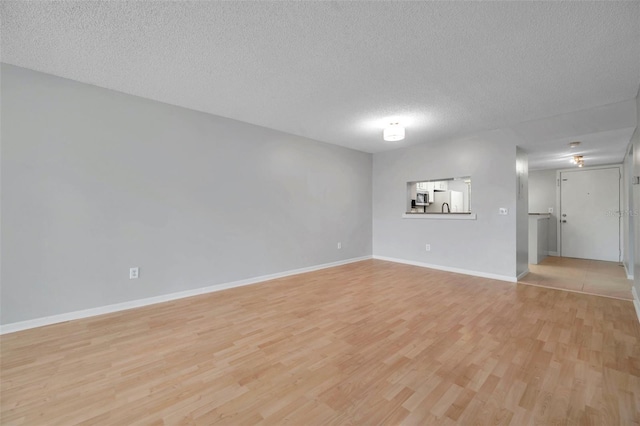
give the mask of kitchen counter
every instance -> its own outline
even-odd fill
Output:
[[[401,216],[405,219],[434,219],[467,220],[476,220],[476,214],[469,212],[453,212],[449,213],[435,212],[406,212]]]
[[[450,214],[455,215],[469,215],[472,213],[470,212],[408,212],[405,214],[420,215],[436,215],[434,214],[441,215],[446,215]]]

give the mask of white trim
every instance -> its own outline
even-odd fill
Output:
[[[519,281],[530,272],[529,268],[527,266],[527,269],[518,275],[517,274],[516,280]]]
[[[600,294],[589,292],[585,292],[581,290],[575,290],[564,288],[554,287],[540,284],[536,284],[529,282],[523,282],[518,284],[529,286],[533,286],[547,289],[561,291],[566,292],[570,292],[578,294],[594,296],[607,298],[624,301],[626,302],[631,301],[627,298],[615,296]]]
[[[462,220],[476,220],[476,214],[473,213],[469,214],[450,214],[446,213],[442,214],[432,213],[403,213],[402,218],[407,219],[439,219]]]
[[[548,256],[551,256],[558,257],[558,252],[556,251],[549,251],[548,254]]]
[[[481,277],[484,278],[492,279],[516,283],[517,281],[517,277],[474,271],[451,267],[429,264],[421,262],[408,260],[382,256],[374,255],[373,259],[383,260],[397,263],[401,263],[410,265],[456,273]]]
[[[635,308],[636,313],[638,317],[639,323],[640,321],[640,297],[639,297],[637,292],[635,286],[632,286],[633,303]]]
[[[622,262],[624,267],[625,272],[628,280],[632,280],[634,279],[633,275],[629,273],[627,266],[628,265],[624,262]]]
[[[0,335],[53,324],[121,311],[150,305],[223,290],[238,287],[250,285],[270,280],[338,266],[370,259],[372,255],[344,260],[302,268],[241,280],[173,293],[98,307],[60,314],[7,324],[0,326]]]

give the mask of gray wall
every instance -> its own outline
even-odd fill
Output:
[[[548,213],[548,208],[553,208],[554,210],[549,221],[548,246],[549,251],[557,253],[557,232],[558,224],[556,200],[557,189],[556,170],[542,170],[538,171],[529,171],[529,212],[534,213]]]
[[[633,179],[633,145],[631,142],[623,163],[623,178],[621,184],[621,191],[622,195],[621,199],[622,219],[622,242],[621,240],[622,247],[623,263],[628,275],[634,276],[634,230],[634,225],[632,217],[634,210],[632,177]]]
[[[640,214],[635,214],[640,207],[640,185],[632,185],[632,206],[634,210],[633,219],[633,225],[629,227],[634,230],[634,286],[637,294],[640,298],[640,273],[636,273],[640,270]],[[633,176],[640,176],[640,92],[636,97],[636,108],[638,116],[638,125],[632,137],[631,143],[633,146]]]
[[[517,147],[516,154],[516,195],[517,199],[516,206],[516,218],[517,222],[516,229],[517,253],[516,264],[517,262],[516,272],[518,277],[528,271],[528,229],[529,225],[528,214],[528,206],[529,202],[528,191],[528,157],[525,151]]]
[[[258,127],[11,66],[2,65],[2,219],[2,285],[1,324],[14,322],[171,293],[372,254],[371,155]],[[128,268],[140,266],[140,279],[128,280]]]
[[[465,138],[437,143],[431,143],[375,154],[373,162],[373,251],[374,255],[512,277],[516,276],[516,150],[513,135],[502,131],[493,131]],[[430,180],[457,176],[471,176],[471,211],[477,214],[477,220],[448,220],[402,219],[406,204],[406,185],[408,181]],[[504,216],[498,215],[499,207],[509,208],[509,215]],[[431,251],[427,252],[424,246],[431,243]]]

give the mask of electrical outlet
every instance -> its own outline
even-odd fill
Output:
[[[427,252],[428,251],[431,251],[431,246],[430,244],[426,244],[425,248]]]
[[[342,246],[341,242],[338,242],[337,245],[337,249],[341,249],[342,247]]]
[[[549,208],[548,209],[548,213],[551,214],[552,214],[554,209],[551,207]]]
[[[132,267],[131,269],[130,267],[129,279],[138,279],[139,277],[139,268],[137,267]]]
[[[506,208],[499,208],[499,214],[502,215],[508,215],[508,209]]]

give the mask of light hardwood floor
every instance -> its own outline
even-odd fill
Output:
[[[1,339],[1,424],[55,425],[204,424],[250,425],[259,423],[304,425],[325,424],[483,424],[571,424],[626,425],[640,423],[640,324],[631,302],[455,274],[370,259],[339,267],[157,305],[5,335]]]
[[[613,262],[550,256],[537,265],[529,264],[530,273],[520,280],[524,284],[540,285],[541,286],[623,299],[628,300],[633,300],[631,289],[632,281],[627,279],[624,267],[619,262]]]

